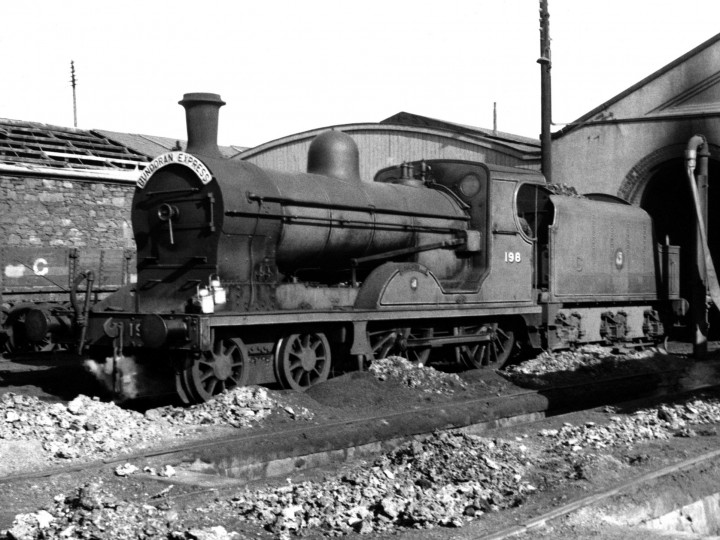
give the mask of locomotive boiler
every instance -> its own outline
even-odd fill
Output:
[[[349,136],[336,130],[323,133],[309,145],[307,173],[268,171],[246,162],[221,158],[216,141],[219,108],[224,104],[216,94],[194,93],[183,97],[189,131],[187,152],[170,152],[152,161],[138,180],[132,206],[132,222],[137,248],[137,282],[91,307],[80,346],[98,360],[111,362],[123,355],[133,355],[141,362],[173,364],[178,394],[186,402],[204,401],[227,388],[245,384],[277,383],[300,391],[336,373],[394,353],[425,363],[435,349],[468,366],[502,365],[520,342],[536,347],[556,348],[591,342],[654,343],[663,336],[663,314],[680,305],[677,247],[656,245],[650,219],[643,210],[618,201],[554,195],[540,173],[467,161],[431,160],[408,163],[380,171],[372,182],[360,180],[358,148]]]

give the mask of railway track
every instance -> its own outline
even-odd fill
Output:
[[[337,421],[321,421],[313,425],[306,424],[279,429],[262,428],[251,431],[242,430],[235,435],[183,443],[159,450],[150,450],[77,465],[1,477],[0,483],[71,473],[78,470],[100,469],[117,463],[136,462],[166,463],[179,467],[185,462],[196,463],[194,470],[234,478],[241,482],[289,473],[356,455],[360,452],[371,453],[394,446],[407,439],[428,434],[436,430],[465,429],[478,432],[519,423],[527,423],[550,416],[626,401],[628,396],[637,396],[647,400],[670,399],[682,394],[713,388],[720,383],[720,367],[712,363],[695,363],[690,369],[678,368],[591,380],[582,383],[557,385],[533,390],[518,389],[502,395],[448,401],[381,414],[376,414]]]
[[[185,486],[184,491],[193,493],[199,490],[235,487],[250,481],[290,475],[316,467],[322,467],[375,454],[397,446],[410,439],[424,436],[437,430],[463,429],[477,434],[495,428],[536,421],[550,416],[622,401],[629,395],[642,396],[646,399],[669,399],[680,394],[711,388],[720,381],[715,363],[697,363],[690,369],[676,369],[589,381],[579,384],[549,387],[538,390],[517,389],[501,395],[445,402],[382,414],[367,415],[338,421],[326,420],[313,425],[303,424],[274,430],[266,428],[252,431],[241,431],[236,435],[204,440],[100,460],[6,476],[0,479],[4,494],[24,492],[24,487],[38,482],[54,484],[58,478],[103,474],[121,464],[133,463],[141,470],[145,467],[159,469],[167,464],[175,468],[176,474],[170,479],[152,478],[153,482],[166,482]],[[13,514],[27,507],[6,503],[0,527],[8,526]]]

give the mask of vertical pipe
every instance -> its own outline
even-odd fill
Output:
[[[552,120],[551,95],[551,57],[548,0],[540,0],[540,57],[537,61],[541,67],[541,169],[548,183],[552,181],[551,140],[551,124]]]
[[[493,104],[493,135],[497,137],[497,104],[495,101]]]
[[[74,123],[74,127],[77,128],[77,117],[76,94],[76,79],[75,74],[74,61],[71,60],[71,81],[73,96],[73,109]]]
[[[696,263],[694,267],[691,284],[691,326],[693,333],[693,356],[700,359],[707,353],[708,315],[707,304],[708,290],[714,303],[720,307],[720,287],[710,253],[707,238],[708,198],[708,165],[709,151],[707,141],[703,135],[695,135],[688,142],[685,154],[686,170],[692,193],[696,217],[696,230],[694,246]],[[696,162],[699,166],[697,176],[695,173]]]
[[[709,246],[704,245],[704,240],[699,230],[696,235],[697,257],[697,263],[699,278],[697,285],[696,300],[696,307],[694,308],[693,327],[695,331],[694,346],[693,352],[696,358],[702,358],[707,354],[708,330],[707,288],[708,276],[704,253],[706,249],[709,250]],[[708,162],[709,154],[707,143],[703,142],[698,149],[698,168],[696,178],[698,193],[698,202],[699,210],[706,232],[708,221]]]

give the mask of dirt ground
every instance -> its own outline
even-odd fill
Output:
[[[636,410],[599,409],[550,418],[538,424],[522,425],[486,433],[482,437],[500,439],[524,445],[544,456],[529,473],[528,479],[538,490],[516,508],[486,513],[479,519],[470,520],[461,528],[437,527],[431,530],[403,529],[369,535],[350,533],[348,537],[395,538],[480,538],[489,533],[522,523],[568,502],[608,488],[619,482],[718,448],[720,424],[704,425],[692,435],[579,453],[587,457],[569,461],[551,453],[542,454],[547,441],[537,434],[543,430],[560,430],[564,424],[582,425],[607,423],[612,416],[632,415]],[[535,375],[518,381],[522,387],[491,370],[465,372],[427,388],[411,388],[397,380],[379,380],[367,373],[353,373],[329,381],[303,394],[281,392],[284,406],[296,411],[307,409],[313,413],[301,420],[287,414],[270,415],[262,426],[266,429],[300,422],[319,423],[370,415],[380,415],[403,408],[417,408],[463,399],[511,394],[525,388],[551,385],[554,377],[565,382],[617,374],[617,362],[610,362],[609,368],[594,367],[590,372]],[[234,488],[208,491],[172,483],[172,479],[144,474],[117,476],[115,465],[93,472],[83,471],[81,463],[73,463],[78,467],[52,479],[35,479],[15,485],[14,492],[1,495],[0,530],[9,528],[16,513],[36,513],[41,507],[49,507],[58,496],[71,494],[84,485],[101,485],[103,491],[120,500],[161,509],[164,521],[175,522],[185,528],[207,529],[220,525],[227,531],[235,531],[243,538],[279,538],[278,533],[259,528],[227,512],[218,502],[232,498]],[[520,538],[628,538],[628,526],[634,526],[661,509],[660,501],[670,508],[716,492],[720,473],[720,466],[712,461],[694,470],[675,474],[661,480],[644,484],[521,534]],[[24,371],[0,363],[0,393],[33,388],[34,394],[50,402],[71,399],[77,388],[58,385],[56,370],[68,368],[61,363]],[[269,486],[320,480],[335,475],[342,475],[352,467],[367,467],[370,463],[347,463],[335,469],[324,469],[249,485],[264,489]],[[622,371],[664,370],[693,365],[691,360],[681,357],[663,357],[622,365]],[[1,443],[22,461],[39,466],[43,465],[42,452],[35,441],[5,441]],[[638,538],[661,538],[660,533],[634,528],[631,536]],[[324,533],[303,531],[302,536],[308,538],[325,537]],[[217,535],[205,538],[226,538],[216,531]]]

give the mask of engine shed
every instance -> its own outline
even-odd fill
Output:
[[[463,125],[405,112],[401,112],[377,123],[359,123],[319,128],[274,140],[236,154],[233,158],[248,161],[262,167],[292,172],[305,170],[307,153],[311,142],[319,134],[330,129],[339,130],[351,136],[358,146],[360,157],[360,178],[364,181],[371,182],[376,172],[386,167],[407,161],[427,159],[454,159],[483,162],[488,164],[527,169],[538,171],[540,167],[540,140],[494,130]]]
[[[716,265],[720,254],[720,222],[716,218],[720,204],[720,195],[712,186],[720,181],[720,35],[717,34],[559,130],[552,135],[552,182],[574,185],[582,193],[594,192],[615,195],[647,210],[653,219],[657,239],[681,246],[682,296],[690,297],[690,277],[695,270],[695,218],[692,197],[685,170],[684,154],[690,138],[697,134],[704,135],[710,151],[708,178],[704,188],[708,209],[708,234],[711,253]],[[712,309],[711,318],[717,313]]]

